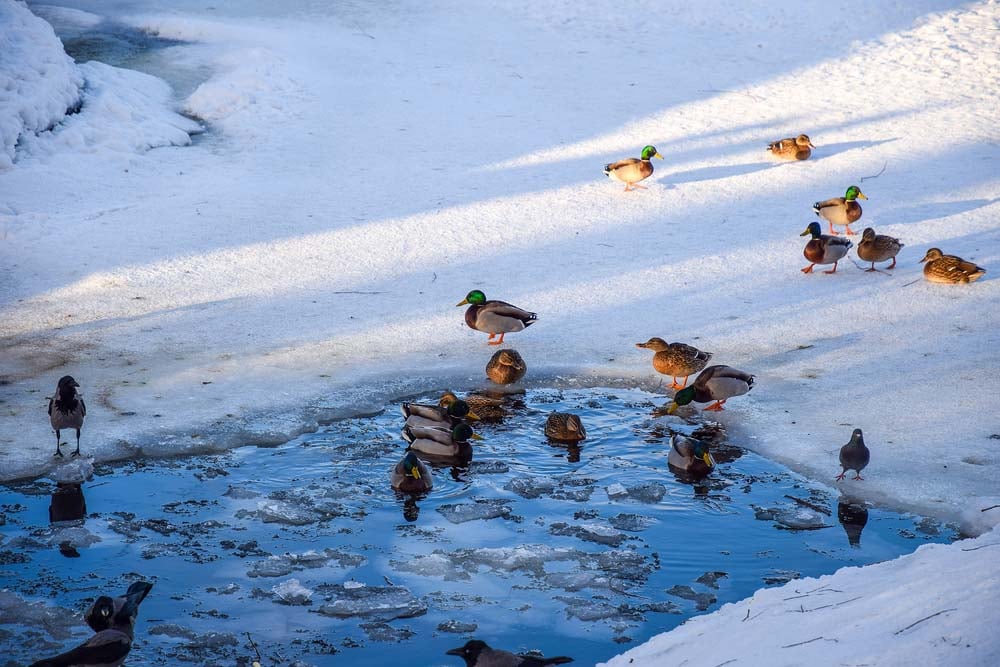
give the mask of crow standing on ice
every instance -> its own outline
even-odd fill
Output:
[[[546,667],[573,662],[572,658],[562,656],[549,658],[537,656],[527,656],[519,655],[503,650],[490,648],[486,643],[480,640],[470,640],[462,647],[449,650],[446,654],[462,657],[465,661],[467,667]]]
[[[57,441],[57,448],[55,456],[62,457],[63,455],[60,450],[60,430],[72,428],[76,431],[77,446],[73,456],[80,456],[80,434],[86,412],[85,404],[76,389],[80,386],[73,377],[66,375],[59,380],[55,396],[49,400],[48,411],[52,428],[55,430]]]

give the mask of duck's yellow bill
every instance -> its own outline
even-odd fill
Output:
[[[675,413],[679,407],[679,406],[676,402],[672,402],[668,408],[667,413],[671,415]]]
[[[456,307],[465,305],[469,303],[468,300],[469,299],[463,299],[463,300],[456,304]]]
[[[806,230],[801,233],[800,232],[800,236],[804,236],[812,234],[808,228]]]
[[[471,437],[471,439],[478,440],[482,440],[485,439],[481,436],[477,434],[473,433]]]
[[[661,158],[659,159],[664,159],[662,155],[657,152],[655,154],[654,152],[654,157]]]
[[[861,192],[859,190],[858,197],[858,198],[866,200],[868,200],[868,197]]]
[[[471,420],[480,420],[481,418],[475,413],[471,411],[466,414],[466,419]]]
[[[421,479],[421,476],[418,468],[414,467],[411,471],[411,474],[413,478],[417,479]]]
[[[714,461],[709,453],[705,452],[702,457],[702,458],[707,467],[714,467]]]

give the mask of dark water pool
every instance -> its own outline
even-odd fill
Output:
[[[704,481],[677,478],[665,465],[671,431],[690,433],[696,428],[676,417],[653,417],[663,398],[636,389],[543,389],[513,400],[505,422],[478,427],[484,437],[469,468],[436,468],[434,492],[417,502],[396,496],[388,484],[388,472],[403,452],[398,404],[375,416],[342,421],[278,447],[246,447],[215,455],[100,466],[83,488],[88,512],[84,520],[49,524],[51,482],[42,480],[0,487],[0,598],[0,639],[8,665],[65,649],[87,636],[79,614],[97,594],[122,591],[140,576],[156,584],[141,609],[136,644],[127,664],[247,664],[255,656],[247,632],[268,665],[461,665],[443,652],[475,636],[502,648],[572,655],[580,665],[594,664],[698,614],[747,596],[759,587],[899,556],[927,541],[955,540],[955,530],[922,518],[849,503],[829,487],[805,479],[732,443],[717,446],[718,469]],[[590,436],[579,448],[549,443],[541,433],[547,414],[554,409],[581,414]]]

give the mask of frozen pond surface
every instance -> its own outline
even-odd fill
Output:
[[[387,475],[404,450],[398,403],[375,416],[341,421],[277,447],[246,447],[219,454],[101,466],[84,486],[86,519],[49,524],[49,505],[55,485],[47,479],[0,487],[0,638],[8,665],[64,650],[87,636],[81,612],[99,593],[119,594],[139,576],[155,583],[141,609],[136,644],[127,664],[246,664],[255,655],[247,640],[248,631],[264,656],[263,664],[461,665],[443,652],[475,636],[497,647],[572,655],[580,665],[594,664],[702,612],[749,595],[759,587],[896,557],[926,541],[954,540],[955,530],[921,518],[852,504],[832,490],[728,443],[715,447],[719,467],[703,481],[680,478],[667,469],[670,432],[691,433],[695,427],[676,417],[653,416],[664,397],[628,389],[538,389],[508,400],[512,410],[502,423],[476,425],[483,437],[468,468],[435,467],[433,492],[418,501],[396,496]],[[580,414],[590,436],[579,448],[551,443],[541,434],[547,414],[555,409]],[[722,436],[710,427],[700,430],[707,438]]]

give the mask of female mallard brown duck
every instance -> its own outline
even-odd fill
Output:
[[[823,272],[829,274],[835,273],[839,260],[846,256],[853,243],[849,240],[835,236],[823,235],[819,222],[811,222],[806,229],[800,236],[811,235],[811,239],[807,243],[803,251],[804,257],[812,264],[800,270],[804,273],[812,273],[815,265],[834,264],[833,269]]]
[[[586,439],[586,431],[579,417],[575,414],[567,413],[554,412],[549,415],[544,428],[545,435],[551,439],[566,442],[577,442]]]
[[[845,226],[847,235],[856,235],[848,226],[861,218],[862,210],[856,199],[868,199],[857,186],[853,185],[847,189],[844,197],[835,198],[815,203],[812,208],[817,215],[829,223],[831,235],[835,236],[839,234],[834,230],[833,225]]]
[[[678,434],[674,434],[671,439],[671,447],[668,457],[669,466],[695,474],[707,474],[715,467],[716,463],[710,452],[707,444],[697,439]]]
[[[920,262],[926,262],[923,271],[925,279],[931,282],[953,284],[969,283],[981,278],[987,271],[973,263],[956,256],[943,254],[939,248],[930,248]]]
[[[505,385],[517,382],[523,378],[526,372],[526,365],[520,354],[515,350],[507,348],[496,351],[487,364],[485,371],[488,378],[496,384]]]
[[[468,460],[472,458],[472,448],[468,440],[479,440],[483,438],[474,432],[466,422],[459,422],[449,430],[436,428],[404,426],[402,432],[402,436],[408,444],[408,449],[434,457]]]
[[[643,343],[636,343],[636,347],[652,350],[655,352],[652,362],[654,369],[658,372],[672,377],[671,388],[681,389],[686,386],[690,375],[697,373],[704,369],[712,354],[683,343],[669,343],[658,337],[654,337]],[[678,377],[684,377],[683,385],[677,382]]]
[[[805,160],[809,158],[811,154],[811,149],[815,147],[808,136],[804,134],[801,134],[796,137],[782,139],[769,144],[767,148],[776,157],[787,160]]]
[[[403,458],[394,466],[390,474],[390,479],[393,489],[405,493],[423,493],[431,490],[433,486],[433,481],[431,473],[427,466],[411,451],[407,451]]]
[[[502,301],[496,300],[487,300],[483,292],[479,290],[471,290],[467,296],[455,306],[470,305],[465,314],[465,321],[470,328],[484,332],[489,333],[488,345],[499,345],[503,343],[504,333],[521,331],[532,324],[537,320],[537,315]],[[499,340],[492,340],[499,334]]]
[[[874,263],[884,261],[892,259],[892,264],[886,269],[893,269],[896,264],[896,256],[904,245],[896,238],[885,235],[877,235],[871,227],[864,229],[857,251],[858,256],[863,260],[871,263],[871,267],[865,271],[869,272],[876,271]]]
[[[648,145],[643,148],[640,158],[628,158],[605,165],[604,173],[610,177],[625,184],[624,191],[629,191],[637,188],[646,189],[645,186],[638,185],[639,182],[651,176],[654,170],[651,160],[652,157],[664,159],[654,146]]]
[[[469,405],[466,401],[459,399],[452,393],[448,392],[440,398],[439,405],[431,405],[415,403],[402,403],[401,410],[407,425],[446,429],[450,430],[455,424],[464,419],[478,420],[479,416],[471,410]]]
[[[679,406],[687,405],[692,402],[704,403],[716,401],[703,409],[706,411],[721,411],[725,402],[730,398],[748,393],[753,386],[755,379],[752,375],[726,365],[713,365],[703,370],[698,376],[692,385],[678,391],[668,409],[668,414],[673,414]]]

